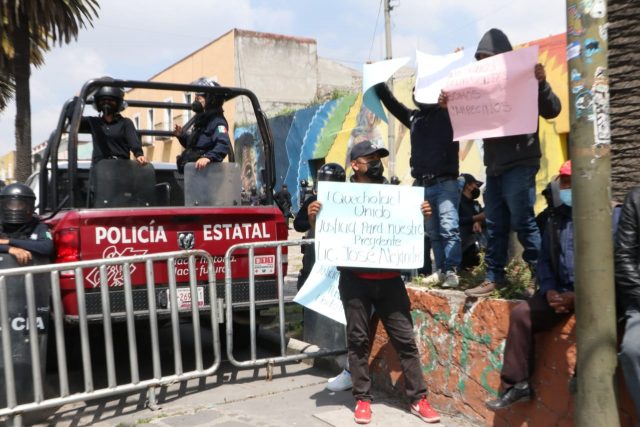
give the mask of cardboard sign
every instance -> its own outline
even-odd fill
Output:
[[[538,83],[534,75],[534,67],[538,60],[538,46],[533,46],[490,57],[455,70],[450,73],[444,89],[448,96],[448,109],[454,132],[454,140],[476,139],[533,133],[538,127]]]
[[[318,191],[318,200],[323,204],[316,220],[315,237],[316,264],[385,269],[411,269],[423,267],[424,259],[424,219],[420,208],[424,198],[424,188],[374,184],[323,182],[319,182]]]
[[[464,50],[445,55],[431,55],[416,50],[417,74],[416,72],[415,97],[416,101],[429,104],[436,104],[441,91],[447,82],[447,76],[452,70],[465,64]]]
[[[338,286],[339,282],[339,273],[335,266],[323,265],[316,263],[313,268],[304,284],[295,297],[294,302],[298,303],[324,316],[346,325],[346,318],[341,300],[340,299]]]

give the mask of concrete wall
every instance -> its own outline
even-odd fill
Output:
[[[518,302],[483,298],[480,302],[467,303],[461,292],[429,291],[417,288],[409,288],[415,332],[421,354],[424,377],[428,385],[430,402],[440,411],[460,414],[481,425],[504,426],[573,426],[574,397],[569,393],[569,382],[573,374],[576,359],[575,338],[575,320],[573,316],[550,332],[539,334],[536,338],[536,364],[532,384],[537,397],[531,402],[518,404],[505,411],[494,413],[484,408],[484,401],[497,395],[500,382],[499,378],[506,335],[508,331],[509,313]],[[381,325],[379,325],[370,360],[374,388],[401,394],[403,381],[397,357]],[[633,426],[637,419],[625,388],[621,384],[619,393],[621,426]],[[619,371],[616,376],[622,384],[622,376]]]
[[[257,96],[263,109],[271,117],[285,108],[292,109],[301,108],[313,101],[316,95],[318,79],[318,62],[316,41],[312,39],[240,30],[235,30],[235,82],[237,86],[252,90]],[[246,120],[244,115],[245,109],[250,109],[249,105],[239,102],[236,111],[239,122]],[[253,114],[248,112],[249,121]]]
[[[324,99],[331,95],[336,90],[344,92],[357,92],[361,91],[362,85],[362,77],[360,72],[354,69],[348,67],[326,58],[318,57],[317,64],[318,69],[317,96],[318,99]]]

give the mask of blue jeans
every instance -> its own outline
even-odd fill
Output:
[[[522,257],[529,264],[535,267],[541,242],[539,230],[535,221],[534,207],[536,196],[535,177],[538,170],[538,166],[520,166],[512,169],[498,176],[486,176],[486,191],[484,195],[488,242],[485,259],[487,264],[487,271],[486,280],[500,282],[504,281],[504,268],[506,264],[510,229],[515,231],[520,242],[524,249]]]
[[[461,262],[461,242],[459,230],[459,222],[458,209],[460,197],[460,188],[457,180],[451,179],[425,188],[425,198],[431,206],[433,216],[427,222],[427,230],[433,249],[436,269],[445,272],[458,269]]]

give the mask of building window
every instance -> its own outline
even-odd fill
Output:
[[[173,109],[169,108],[168,108],[164,110],[164,130],[168,131],[172,131],[173,121]],[[170,104],[173,102],[172,98],[168,98],[163,101]]]
[[[147,112],[147,126],[146,126],[148,130],[154,130],[155,128],[154,110],[152,109],[148,109]],[[146,143],[153,144],[153,140],[152,136],[148,135],[143,138]]]
[[[183,124],[186,124],[191,117],[192,113],[191,109],[186,109],[183,118],[184,116]],[[190,93],[185,93],[184,96],[184,103],[190,105],[192,102],[192,94]]]

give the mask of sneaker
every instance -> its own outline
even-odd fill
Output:
[[[331,391],[337,392],[338,391],[344,391],[352,388],[352,381],[350,372],[345,369],[337,376],[329,379],[326,388]]]
[[[411,405],[410,412],[418,417],[424,421],[428,423],[436,423],[440,421],[439,415],[429,404],[426,399],[427,398],[423,396],[421,400]]]
[[[361,424],[367,424],[371,422],[371,416],[370,401],[358,400],[355,410],[354,415],[354,419],[356,423]]]
[[[490,295],[498,286],[497,286],[496,282],[485,280],[484,282],[477,286],[473,288],[465,290],[465,295],[469,297],[486,297]]]
[[[426,285],[431,286],[437,285],[441,283],[445,280],[445,275],[439,270],[422,279],[422,284]]]
[[[459,284],[459,278],[455,271],[447,271],[444,281],[442,283],[442,287],[445,288],[457,288]]]
[[[528,382],[524,381],[519,383],[518,383],[500,395],[497,399],[485,402],[485,406],[490,410],[495,411],[507,408],[512,405],[519,402],[526,402],[531,400],[533,394]]]

